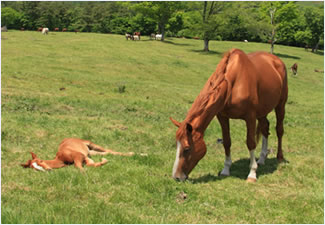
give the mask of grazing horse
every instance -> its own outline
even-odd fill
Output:
[[[170,119],[178,128],[176,135],[177,147],[176,158],[173,169],[172,175],[174,179],[182,181],[188,178],[189,174],[199,161],[206,153],[206,146],[203,138],[205,131],[212,119],[216,116],[222,128],[223,144],[225,151],[225,159],[224,168],[221,172],[221,175],[230,176],[230,167],[232,163],[230,151],[231,143],[229,125],[229,119],[242,119],[246,122],[247,132],[247,138],[246,142],[250,155],[250,172],[247,179],[248,182],[256,182],[256,171],[259,163],[263,165],[268,153],[267,146],[269,131],[269,122],[266,115],[275,108],[277,123],[276,128],[278,140],[278,148],[277,157],[278,161],[284,160],[282,150],[283,123],[285,112],[285,104],[288,96],[287,75],[285,64],[277,56],[264,52],[257,52],[246,54],[242,51],[238,49],[232,49],[223,56],[215,71],[208,80],[193,104],[183,122],[179,122],[171,118]],[[262,149],[258,163],[255,158],[256,139],[261,133],[263,137]],[[256,127],[256,120],[259,121]]]
[[[125,156],[131,156],[135,154],[133,152],[125,153],[116,152],[109,149],[106,149],[89,141],[75,138],[66,138],[60,143],[58,151],[54,160],[42,160],[37,157],[33,152],[31,152],[32,160],[28,160],[27,163],[20,165],[26,168],[32,168],[36,170],[44,171],[63,167],[74,163],[75,167],[83,171],[83,162],[88,166],[96,167],[101,166],[107,163],[107,161],[104,157],[101,162],[96,163],[88,156],[97,155],[104,155],[109,154]]]
[[[291,68],[291,70],[293,73],[293,75],[298,75],[297,71],[298,69],[298,64],[296,63],[294,63]]]

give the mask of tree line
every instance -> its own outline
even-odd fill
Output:
[[[69,31],[73,31],[122,34],[140,31],[142,35],[149,35],[153,33],[161,33],[163,42],[165,36],[174,37],[196,38],[204,40],[204,50],[209,52],[209,40],[241,41],[266,42],[301,47],[310,46],[314,52],[319,48],[323,48],[324,22],[324,2],[295,2],[291,1],[271,2],[217,2],[209,1],[189,2],[173,1],[117,2],[66,2],[58,1],[44,2],[26,1],[13,2],[1,1],[1,26],[5,26],[9,29],[15,29],[36,30],[40,27],[47,27],[51,30],[65,28]]]

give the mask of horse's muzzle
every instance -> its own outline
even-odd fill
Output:
[[[180,175],[182,176],[173,176],[174,179],[179,182],[182,182],[188,179],[188,176],[184,174]]]

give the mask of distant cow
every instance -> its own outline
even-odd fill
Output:
[[[133,36],[138,36],[139,37],[139,41],[140,39],[141,33],[139,32],[135,32],[134,31]]]
[[[297,75],[298,66],[297,63],[294,63],[291,68],[291,70],[293,73],[293,75]]]
[[[197,40],[201,39],[198,37],[193,37],[193,39]]]
[[[248,43],[248,40],[244,40],[245,43]]]
[[[66,32],[67,30],[67,28],[63,28],[62,31],[62,32]]]
[[[21,28],[21,31],[24,31],[24,28]]]
[[[74,32],[76,33],[81,32],[77,29],[75,29]]]
[[[49,31],[49,29],[47,28],[43,28],[42,30],[42,34],[45,35],[46,34],[47,35]]]
[[[42,32],[43,28],[44,27],[39,27],[37,30],[37,31]]]
[[[57,31],[55,32],[59,31],[59,28],[55,28],[54,31]]]
[[[161,40],[162,38],[162,34],[156,34],[156,40],[159,40],[157,39]]]

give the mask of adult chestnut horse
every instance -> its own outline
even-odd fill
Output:
[[[189,174],[206,152],[206,146],[203,139],[205,130],[215,115],[218,119],[222,129],[223,141],[225,152],[225,159],[224,168],[221,172],[221,175],[230,176],[230,167],[232,163],[230,151],[231,143],[229,125],[229,119],[241,119],[245,120],[247,129],[247,144],[250,154],[250,172],[247,178],[247,182],[256,182],[256,171],[259,164],[263,164],[267,156],[267,143],[269,132],[269,123],[267,119],[268,113],[275,109],[277,122],[276,129],[278,140],[278,148],[277,157],[278,161],[284,160],[282,150],[283,122],[285,114],[285,105],[288,95],[287,74],[285,65],[277,56],[264,52],[257,52],[246,54],[242,51],[238,49],[232,49],[224,55],[217,67],[216,70],[208,80],[196,99],[183,122],[179,122],[171,118],[170,119],[178,128],[176,135],[177,147],[176,158],[173,169],[173,179],[184,181]],[[255,161],[256,134],[262,134],[263,138],[262,149],[258,162]],[[258,121],[257,127],[256,120]]]

